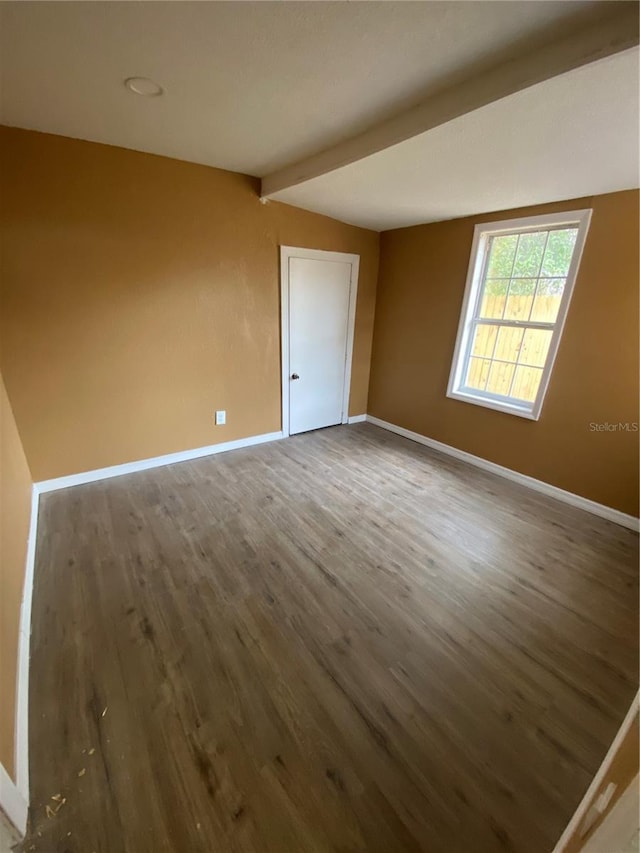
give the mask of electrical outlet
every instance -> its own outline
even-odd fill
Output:
[[[215,414],[215,425],[226,425],[226,410],[218,410]]]

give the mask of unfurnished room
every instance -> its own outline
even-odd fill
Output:
[[[639,4],[630,0],[267,0],[256,2],[0,0],[0,853],[632,853],[640,847],[639,724]]]

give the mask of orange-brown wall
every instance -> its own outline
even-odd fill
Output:
[[[0,762],[15,781],[14,744],[19,622],[30,520],[32,481],[4,385],[0,376]]]
[[[382,234],[368,412],[375,416],[629,514],[638,515],[638,432],[590,431],[590,423],[638,422],[638,226],[638,191],[628,191],[390,231]],[[540,419],[534,422],[445,397],[461,308],[475,223],[585,207],[593,208],[592,220],[561,343]]]
[[[36,481],[281,429],[279,291],[279,244],[356,253],[361,256],[349,414],[366,412],[379,242],[378,234],[282,204],[259,204],[256,178],[108,146],[15,129],[0,128],[2,219],[1,363],[6,385],[31,470]],[[227,426],[213,427],[214,410],[227,410]]]

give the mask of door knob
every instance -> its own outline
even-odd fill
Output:
[[[298,374],[297,373],[293,373],[291,376],[292,381],[293,380],[297,380],[300,378]]]

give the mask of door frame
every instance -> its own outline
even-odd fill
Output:
[[[342,424],[347,423],[351,381],[358,279],[360,255],[355,254],[302,248],[280,245],[280,270],[281,336],[281,370],[282,430],[283,436],[289,436],[290,422],[289,363],[290,347],[289,310],[289,259],[298,258],[351,264],[351,270],[348,315],[347,338],[342,409]]]

